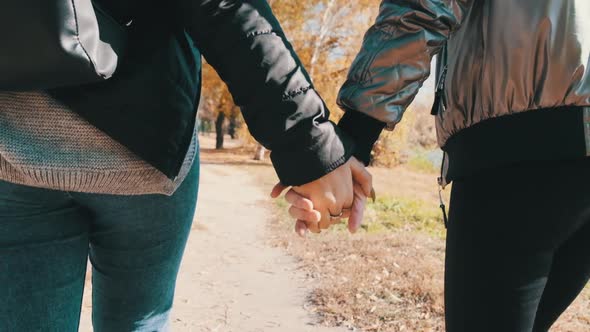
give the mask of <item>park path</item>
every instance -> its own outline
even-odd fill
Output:
[[[303,273],[299,271],[295,261],[279,249],[268,245],[269,225],[271,217],[268,194],[254,183],[255,179],[238,166],[203,164],[201,171],[201,184],[196,217],[186,250],[178,281],[172,319],[172,331],[189,332],[211,331],[228,332],[234,331],[247,332],[337,332],[345,330],[313,326],[315,319],[305,308],[307,295],[310,290]],[[85,294],[80,332],[90,331],[90,297]]]

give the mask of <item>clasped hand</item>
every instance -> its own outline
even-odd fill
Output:
[[[322,229],[326,229],[335,224],[340,223],[341,219],[348,219],[348,228],[351,233],[356,232],[361,225],[366,202],[368,197],[374,198],[374,193],[372,185],[372,177],[363,164],[353,157],[348,162],[321,178],[307,184],[290,188],[285,195],[285,199],[290,205],[289,214],[296,219],[295,230],[299,235],[304,236],[307,232],[320,233]],[[279,183],[272,190],[271,197],[276,198],[289,188]]]

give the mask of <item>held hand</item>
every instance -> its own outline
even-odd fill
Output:
[[[285,196],[286,200],[291,204],[289,211],[290,215],[296,219],[296,230],[298,234],[303,236],[307,230],[318,233],[343,219],[349,218],[349,230],[354,233],[361,223],[367,197],[374,197],[374,192],[372,188],[372,177],[366,170],[363,164],[352,157],[348,162],[334,171],[319,179],[310,183],[290,189]],[[273,189],[271,196],[275,198],[288,188],[279,183]]]

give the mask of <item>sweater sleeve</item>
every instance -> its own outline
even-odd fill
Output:
[[[187,30],[206,59],[215,69],[228,86],[236,104],[240,107],[249,129],[254,138],[271,151],[271,160],[282,183],[286,185],[300,185],[318,179],[346,162],[353,154],[353,140],[338,127],[329,120],[329,110],[314,88],[312,82],[265,0],[183,0]]]

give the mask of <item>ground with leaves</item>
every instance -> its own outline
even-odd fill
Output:
[[[309,295],[310,310],[320,315],[320,324],[331,326],[341,326],[360,331],[444,331],[444,314],[443,291],[445,232],[438,205],[439,201],[435,174],[408,167],[398,167],[393,169],[371,168],[378,197],[377,203],[369,205],[366,215],[364,228],[356,235],[347,234],[344,226],[325,232],[318,236],[313,235],[304,240],[292,236],[293,223],[285,213],[287,205],[284,201],[275,202],[275,216],[272,223],[274,243],[295,257],[315,287]],[[590,285],[555,325],[551,332],[582,332],[590,330]],[[258,174],[260,187],[268,188],[274,184],[276,177],[271,167],[253,167],[245,165],[251,174]],[[448,202],[448,190],[442,194]]]
[[[277,180],[269,163],[250,161],[252,152],[229,140],[228,150],[216,151],[211,148],[214,137],[201,137],[203,162],[202,185],[197,216],[180,273],[172,324],[175,331],[359,331],[443,331],[443,281],[444,231],[437,208],[437,194],[433,175],[407,168],[371,169],[375,177],[378,202],[370,205],[366,218],[368,224],[356,235],[348,235],[343,226],[303,240],[297,237],[292,230],[293,223],[285,214],[286,204],[283,200],[271,201],[267,193]],[[581,332],[590,330],[590,290],[586,290],[552,330],[558,332]],[[90,331],[90,283],[84,301],[81,331]]]

